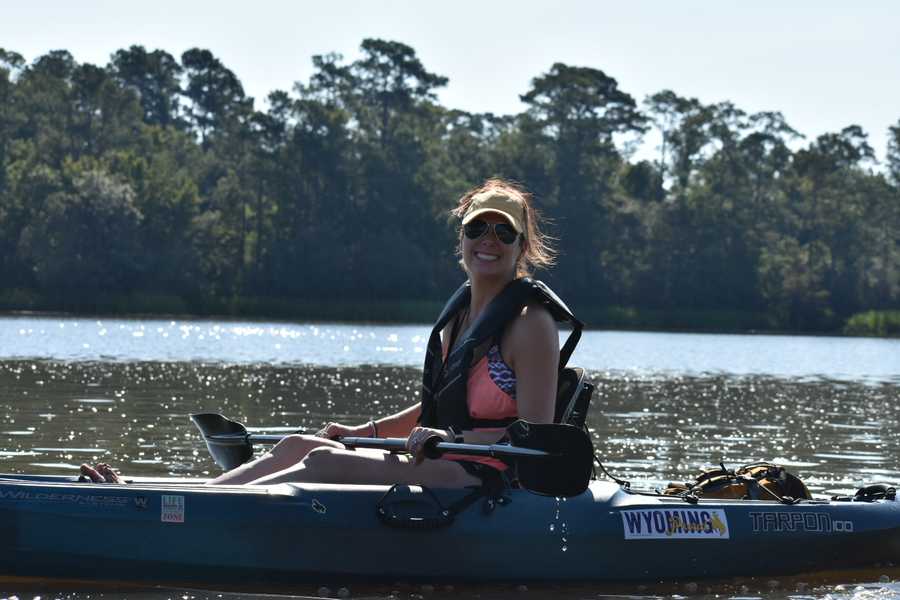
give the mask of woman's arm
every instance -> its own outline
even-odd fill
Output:
[[[331,438],[339,436],[382,437],[380,438],[391,437],[403,438],[408,437],[411,431],[418,426],[418,421],[421,411],[421,404],[417,403],[394,414],[374,419],[370,422],[355,426],[348,426],[332,422],[325,425],[316,435]],[[447,325],[441,333],[444,356],[448,353],[448,349],[453,323]],[[434,430],[440,432],[442,437],[448,440],[451,436],[444,430]]]
[[[374,421],[378,431],[378,437],[406,437],[409,433],[417,424],[421,409],[420,403],[415,404],[391,415],[379,418]]]
[[[508,363],[515,373],[517,401],[519,417],[534,423],[553,423],[556,401],[559,354],[559,336],[556,324],[549,312],[539,305],[528,305],[520,318],[516,319],[510,329],[504,350],[504,355],[508,351]]]
[[[416,426],[420,411],[420,405],[418,403],[394,414],[375,419],[363,424],[352,426],[345,425],[331,421],[315,434],[320,437],[331,438],[344,436],[357,437],[397,437],[402,438],[407,437],[412,428]]]

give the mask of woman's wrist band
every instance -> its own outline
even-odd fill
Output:
[[[446,431],[450,434],[451,439],[447,441],[455,443],[463,443],[464,439],[463,434],[455,431],[452,426],[448,427]]]

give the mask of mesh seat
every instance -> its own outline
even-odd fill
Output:
[[[559,372],[556,405],[554,423],[567,424],[581,428],[585,426],[586,418],[594,388],[587,380],[584,369],[577,367],[566,367]]]

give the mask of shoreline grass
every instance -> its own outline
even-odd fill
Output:
[[[0,290],[0,314],[61,314],[83,316],[213,318],[258,320],[370,322],[377,323],[432,323],[443,306],[443,302],[428,300],[382,300],[378,301],[252,297],[227,298],[184,298],[173,294],[147,293],[52,297],[27,290]],[[900,311],[869,311],[853,315],[839,330],[815,330],[793,331],[780,327],[772,316],[759,312],[718,309],[653,309],[617,306],[578,307],[577,313],[588,329],[677,332],[729,333],[813,334],[884,337],[900,337]]]
[[[889,310],[879,311],[873,310],[853,315],[844,325],[843,332],[848,335],[853,335],[883,337],[900,337],[900,310]]]

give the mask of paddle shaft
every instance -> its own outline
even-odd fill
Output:
[[[456,454],[474,456],[483,456],[499,458],[506,457],[550,457],[559,455],[530,448],[512,446],[505,444],[482,445],[461,443],[440,442],[436,444],[429,444],[426,450],[426,455],[430,458],[436,458],[444,454]],[[368,448],[379,449],[395,452],[406,452],[406,440],[402,438],[382,438],[342,437],[335,440],[350,448]],[[226,433],[206,435],[207,439],[223,445],[243,445],[254,442],[265,443],[276,443],[282,440],[287,435],[269,434],[258,434]]]

